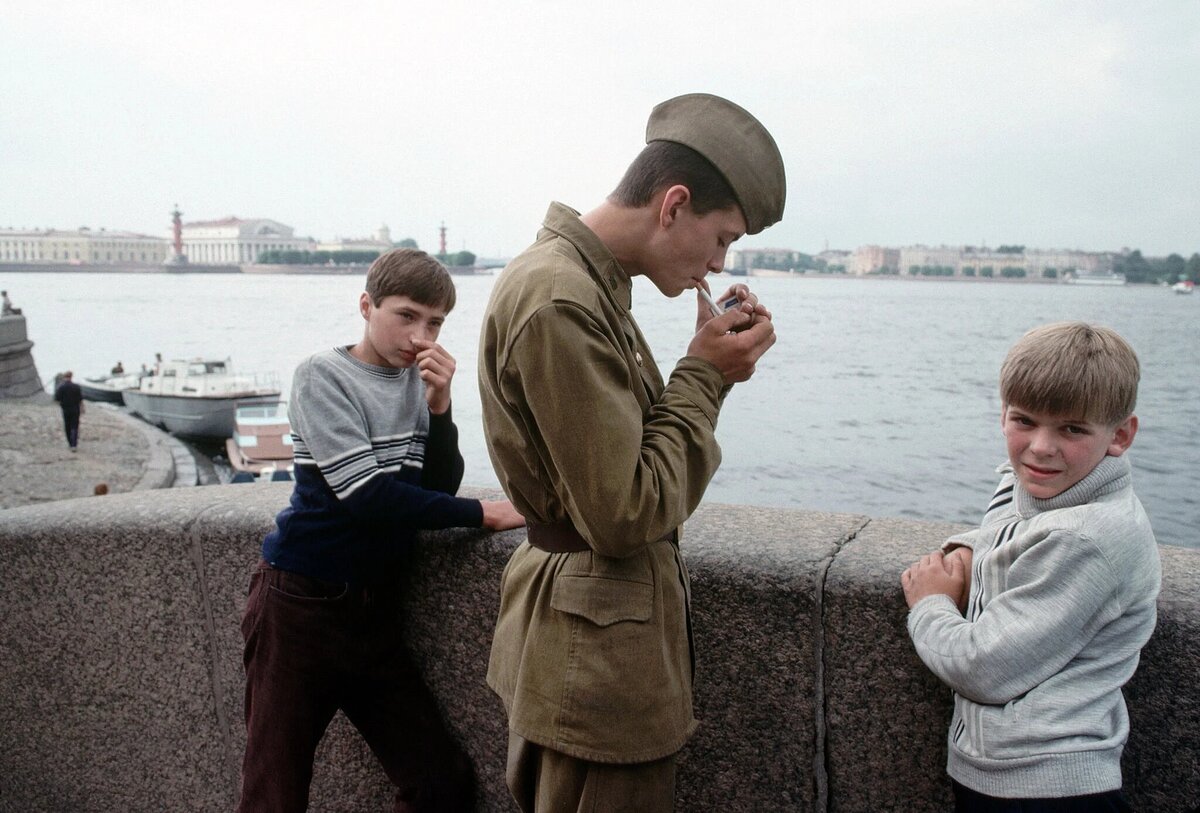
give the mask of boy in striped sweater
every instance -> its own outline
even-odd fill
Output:
[[[436,342],[442,325],[456,301],[453,283],[445,268],[425,252],[405,248],[381,255],[370,267],[358,307],[366,325],[361,342],[317,353],[301,363],[295,372],[289,410],[294,439],[295,485],[290,502],[263,543],[261,564],[252,579],[242,630],[245,642],[247,740],[239,811],[305,811],[315,748],[339,708],[358,729],[396,786],[395,811],[457,811],[474,809],[474,781],[470,763],[445,730],[438,708],[401,641],[396,582],[417,530],[455,527],[514,528],[525,523],[508,500],[482,501],[455,497],[464,469],[450,407],[450,388],[456,361]]]
[[[1031,329],[1010,351],[1001,369],[1002,427],[1008,454],[999,486],[978,529],[954,537],[902,573],[901,581],[909,608],[908,631],[923,662],[954,691],[955,708],[948,737],[948,768],[958,811],[1125,811],[1120,759],[1130,726],[1121,688],[1136,670],[1140,651],[1154,630],[1161,573],[1156,543],[1145,511],[1133,492],[1127,452],[1139,427],[1134,411],[1140,369],[1132,348],[1112,329],[1066,321]]]

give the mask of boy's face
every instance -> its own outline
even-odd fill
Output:
[[[1046,499],[1059,495],[1087,476],[1105,456],[1120,456],[1130,447],[1137,429],[1137,417],[1131,416],[1114,427],[1059,415],[1036,412],[1005,404],[1001,420],[1009,457],[1019,483],[1035,498]]]
[[[366,323],[363,340],[359,346],[362,350],[361,359],[376,366],[395,368],[406,368],[414,363],[418,350],[413,344],[413,339],[437,340],[447,312],[438,307],[419,304],[406,296],[392,295],[383,298],[378,306],[373,305],[369,295],[364,292],[360,298],[360,311]]]
[[[674,209],[669,228],[661,230],[655,248],[658,259],[645,274],[663,294],[669,297],[677,296],[687,289],[699,287],[699,282],[710,273],[718,273],[723,269],[727,251],[731,243],[739,238],[746,230],[746,221],[740,209],[737,205],[696,216],[688,203]]]

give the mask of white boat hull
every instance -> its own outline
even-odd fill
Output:
[[[1065,277],[1063,281],[1068,284],[1099,286],[1125,286],[1127,281],[1123,274],[1111,273],[1098,273],[1092,272],[1072,275]]]
[[[87,378],[77,382],[81,389],[83,397],[90,401],[124,404],[124,393],[139,386],[141,376],[135,375],[122,375],[99,378]]]
[[[235,428],[236,405],[240,404],[277,401],[281,393],[277,390],[265,390],[248,393],[226,394],[218,396],[183,396],[148,393],[136,390],[130,390],[123,393],[126,405],[135,413],[149,422],[161,427],[174,434],[187,437],[221,439],[231,437]]]

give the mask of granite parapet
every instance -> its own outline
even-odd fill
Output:
[[[244,741],[240,620],[261,540],[291,492],[287,482],[135,492],[0,511],[0,727],[0,811],[229,810],[235,805]],[[960,526],[751,507],[706,505],[686,524],[682,544],[691,577],[697,659],[696,708],[701,727],[681,755],[677,797],[678,810],[851,811],[948,809],[944,738],[950,710],[950,693],[921,665],[907,639],[899,571]],[[481,786],[479,810],[513,811],[503,780],[507,734],[501,703],[483,683],[503,566],[525,533],[453,530],[424,534],[412,551],[403,589],[405,638],[454,731],[475,763]],[[1197,594],[1200,551],[1163,548],[1164,578],[1159,627],[1127,692],[1134,726],[1124,762],[1128,789],[1137,809],[1187,813],[1200,802],[1200,703]],[[362,740],[339,714],[317,753],[311,811],[381,810],[390,804],[389,783]],[[495,496],[494,492],[467,489],[467,496]]]

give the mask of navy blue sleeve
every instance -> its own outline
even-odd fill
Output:
[[[407,483],[396,477],[381,473],[370,478],[351,494],[340,500],[341,504],[355,516],[368,521],[394,524],[402,528],[431,530],[455,527],[481,527],[483,520],[482,506],[478,500],[461,498]]]
[[[422,487],[454,495],[460,486],[465,469],[465,465],[458,444],[458,430],[452,419],[452,409],[447,409],[446,413],[439,415],[430,414],[430,429],[426,447],[422,476]]]

